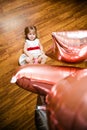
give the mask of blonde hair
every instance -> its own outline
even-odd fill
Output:
[[[37,30],[36,26],[28,26],[30,27],[26,27],[25,30],[25,38],[28,39],[27,35],[32,31],[36,34],[36,39],[37,37]]]

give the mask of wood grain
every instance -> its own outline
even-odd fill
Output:
[[[83,30],[87,29],[87,1],[85,0],[81,1],[75,0],[60,0],[62,1],[54,0],[37,0],[39,1],[33,0],[0,0],[0,130],[35,130],[34,114],[36,105],[37,95],[29,92],[20,88],[16,85],[10,84],[10,80],[15,71],[18,66],[18,60],[23,50],[24,40],[25,42],[24,35],[24,28],[27,26],[32,25],[36,25],[38,30],[38,35],[43,46],[45,51],[50,47],[53,41],[52,40],[51,33],[54,31],[75,30]],[[74,66],[78,67],[87,68],[87,62],[80,63],[76,64],[69,64],[62,62],[55,61],[52,59],[48,58],[46,64],[57,65],[63,65]]]

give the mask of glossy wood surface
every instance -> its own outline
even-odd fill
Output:
[[[4,129],[5,130],[35,130],[35,124],[34,117],[37,98],[37,95],[29,92],[20,88],[15,84],[10,84],[10,80],[15,71],[18,67],[18,59],[22,52],[25,39],[24,38],[24,29],[26,26],[33,25],[37,26],[38,32],[38,36],[43,46],[45,51],[50,47],[53,41],[52,40],[51,34],[53,31],[76,30],[87,30],[87,1],[85,0],[60,0],[62,1],[56,0],[5,0],[0,0],[0,130]],[[74,66],[83,68],[87,68],[87,62],[80,63],[74,64],[69,64],[62,62],[55,61],[52,59],[48,58],[46,64],[57,65],[70,66]]]

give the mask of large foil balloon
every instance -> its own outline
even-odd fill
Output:
[[[14,75],[11,80],[11,83],[16,83],[22,88],[28,91],[36,93],[41,95],[45,95],[46,97],[47,116],[48,120],[49,130],[87,130],[87,69],[74,68],[68,67],[62,67],[47,65],[25,65],[23,66],[18,68],[18,69]]]
[[[80,62],[86,60],[87,60],[87,30],[82,30],[84,31],[80,30],[82,31],[69,31],[57,32],[53,32],[52,35],[53,41],[53,45],[46,51],[46,55],[49,57],[59,61],[69,62],[71,63]]]
[[[11,83],[16,83],[21,87],[29,91],[40,94],[41,95],[47,95],[55,83],[56,83],[62,79],[70,75],[72,75],[76,73],[76,71],[82,70],[79,68],[63,67],[48,65],[41,65],[37,64],[39,65],[27,65],[21,66],[19,67],[14,75],[11,80]]]
[[[50,130],[87,130],[87,70],[84,70],[76,72],[76,75],[73,76],[71,75],[68,77],[62,80],[56,84],[54,86],[51,91],[47,96],[46,98],[47,106],[48,120],[50,128]]]

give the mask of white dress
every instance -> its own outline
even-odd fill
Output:
[[[35,57],[33,58],[37,58],[40,54],[41,56],[41,51],[39,47],[39,39],[36,39],[32,41],[28,40],[27,39],[25,43],[28,48],[27,47],[27,51],[29,52],[30,55],[30,53]],[[27,55],[23,53],[19,58],[19,65],[23,65],[26,64],[26,59]]]

